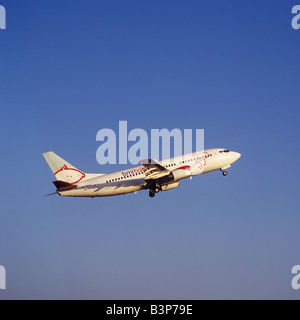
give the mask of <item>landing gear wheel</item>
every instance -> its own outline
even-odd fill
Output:
[[[155,191],[151,190],[150,189],[149,196],[152,198],[156,197],[155,196]]]
[[[225,170],[223,173],[223,176],[227,176],[228,174],[227,170],[226,172]]]
[[[158,186],[156,186],[154,190],[156,192],[154,193],[159,193],[160,191],[160,187]]]

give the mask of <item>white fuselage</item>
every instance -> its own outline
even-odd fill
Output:
[[[71,190],[58,192],[61,196],[76,197],[102,197],[133,193],[142,190],[152,188],[153,183],[160,186],[162,191],[164,187],[168,191],[168,185],[177,184],[179,180],[218,170],[226,170],[236,161],[240,158],[241,154],[224,149],[211,149],[161,161],[157,163],[171,172],[170,176],[155,180],[148,181],[145,174],[143,165],[134,168],[105,175],[100,175],[78,183],[76,188]]]

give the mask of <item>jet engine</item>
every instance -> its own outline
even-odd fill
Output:
[[[172,174],[174,178],[175,182],[176,181],[183,179],[188,178],[192,176],[191,169],[188,165],[187,167],[180,168],[176,170],[173,171]]]
[[[171,183],[166,185],[161,186],[161,190],[162,192],[174,189],[178,187],[179,187],[180,183],[178,182],[173,182],[175,183]]]

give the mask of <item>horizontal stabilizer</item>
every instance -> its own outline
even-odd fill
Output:
[[[72,190],[76,188],[77,188],[77,186],[63,181],[54,181],[53,183],[56,187],[59,192]]]
[[[49,194],[47,194],[46,197],[49,197],[53,195],[57,195],[59,193],[57,192]]]

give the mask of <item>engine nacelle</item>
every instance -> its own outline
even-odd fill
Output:
[[[179,187],[180,183],[178,182],[173,182],[175,183],[171,183],[166,185],[161,186],[161,190],[162,192],[174,189],[178,187]]]
[[[187,167],[180,168],[176,170],[175,169],[172,173],[175,181],[177,181],[183,179],[188,178],[192,176],[191,169],[188,165]]]

